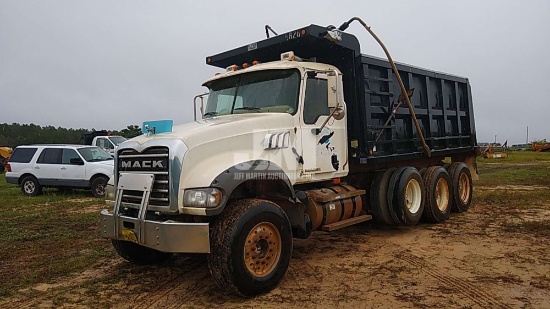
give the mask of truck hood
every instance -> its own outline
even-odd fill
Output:
[[[242,114],[227,115],[200,120],[200,122],[192,122],[180,125],[174,127],[172,132],[157,134],[152,136],[142,135],[131,140],[141,144],[154,139],[171,138],[181,139],[189,149],[198,145],[241,135],[250,134],[260,131],[270,131],[294,126],[294,120],[292,115],[284,113],[248,113]]]

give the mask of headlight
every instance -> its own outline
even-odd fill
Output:
[[[191,189],[185,190],[184,195],[184,200],[183,202],[184,206],[193,207],[201,207],[210,208],[217,207],[221,203],[222,197],[222,193],[220,189],[214,188],[202,188],[198,189]]]

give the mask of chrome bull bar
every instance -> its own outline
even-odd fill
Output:
[[[120,173],[116,193],[114,209],[112,213],[105,209],[100,212],[101,237],[129,241],[154,249],[165,252],[198,253],[210,253],[209,230],[209,223],[191,223],[168,220],[164,221],[147,220],[147,209],[155,176],[154,174],[144,173]],[[122,203],[122,197],[125,190],[138,191],[142,193],[142,197],[138,212],[137,217],[126,215],[120,212],[120,208]]]

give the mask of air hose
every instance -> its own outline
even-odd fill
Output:
[[[412,105],[404,85],[398,71],[392,58],[387,49],[383,43],[380,39],[362,19],[358,17],[353,17],[348,21],[343,23],[338,29],[342,31],[346,30],[349,26],[352,21],[358,21],[372,36],[379,44],[382,48],[386,55],[394,73],[400,86],[402,93],[407,103],[409,111],[411,115],[417,131],[421,140],[423,148],[428,157],[431,157],[431,151],[426,142],[417,119]]]

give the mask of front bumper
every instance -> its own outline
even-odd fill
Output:
[[[170,220],[154,220],[148,219],[148,203],[155,176],[154,174],[138,173],[120,173],[114,202],[107,200],[107,204],[114,204],[113,212],[103,209],[100,214],[100,232],[102,237],[121,240],[130,241],[146,247],[165,252],[182,253],[210,253],[209,224],[205,223],[182,222]],[[122,200],[125,190],[142,191],[142,197],[137,214],[130,215],[121,209]]]
[[[134,242],[140,245],[164,252],[183,253],[210,253],[209,230],[209,223],[187,223],[172,221],[158,221],[144,220],[123,216],[117,216],[105,209],[100,214],[100,220],[101,236],[106,238],[130,241]]]

